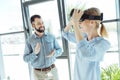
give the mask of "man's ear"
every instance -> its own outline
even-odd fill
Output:
[[[35,24],[32,23],[32,27],[35,28]]]

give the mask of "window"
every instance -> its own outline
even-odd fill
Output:
[[[61,33],[59,19],[58,11],[57,4],[57,0],[53,1],[50,1],[42,3],[39,3],[32,5],[29,6],[29,10],[30,16],[35,15],[33,14],[37,14],[41,16],[43,20],[45,27],[46,30],[45,31],[50,33],[54,35],[55,35],[55,36],[59,42],[59,43],[61,46],[62,47]]]
[[[5,33],[14,32],[19,31],[23,31],[22,19],[21,10],[20,1],[18,0],[17,1],[15,0],[11,1],[7,0],[2,0],[0,4],[1,5],[0,9],[1,11],[0,16],[1,14],[1,20],[2,22],[0,24],[2,29],[0,29],[0,34]]]
[[[22,18],[20,2],[19,0],[11,0],[13,1],[7,0],[2,0],[0,4],[1,5],[0,9],[1,11],[0,16],[1,14],[1,20],[2,22],[0,23],[1,27],[0,32],[0,42],[1,46],[0,46],[3,59],[2,61],[3,61],[4,66],[3,70],[5,74],[5,79],[8,80],[30,80],[29,77],[28,68],[27,64],[25,64],[23,60],[22,55],[24,53],[25,39],[23,28]],[[1,80],[3,80],[2,78]]]

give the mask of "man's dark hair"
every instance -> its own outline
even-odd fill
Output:
[[[35,18],[41,18],[41,16],[39,15],[34,15],[32,16],[31,16],[30,20],[32,25],[32,21],[33,22]]]

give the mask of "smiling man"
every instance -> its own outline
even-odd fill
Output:
[[[25,49],[23,59],[24,57],[24,61],[31,64],[33,68],[33,72],[34,78],[36,80],[59,80],[58,77],[57,69],[54,63],[56,61],[56,57],[60,56],[62,52],[62,50],[57,41],[55,37],[52,35],[48,33],[45,33],[45,27],[43,23],[43,21],[40,15],[33,15],[30,20],[31,20],[32,27],[34,28],[34,34],[27,39]]]

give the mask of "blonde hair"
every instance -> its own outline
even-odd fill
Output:
[[[100,16],[101,14],[99,9],[97,8],[91,7],[93,8],[90,8],[84,11],[84,13],[89,15]],[[97,21],[99,20],[96,20],[98,24],[97,26],[98,28],[100,23],[101,24],[100,33],[100,34],[102,37],[106,37],[107,39],[108,36],[107,31],[104,25],[102,25],[104,24],[99,21],[101,20]]]

